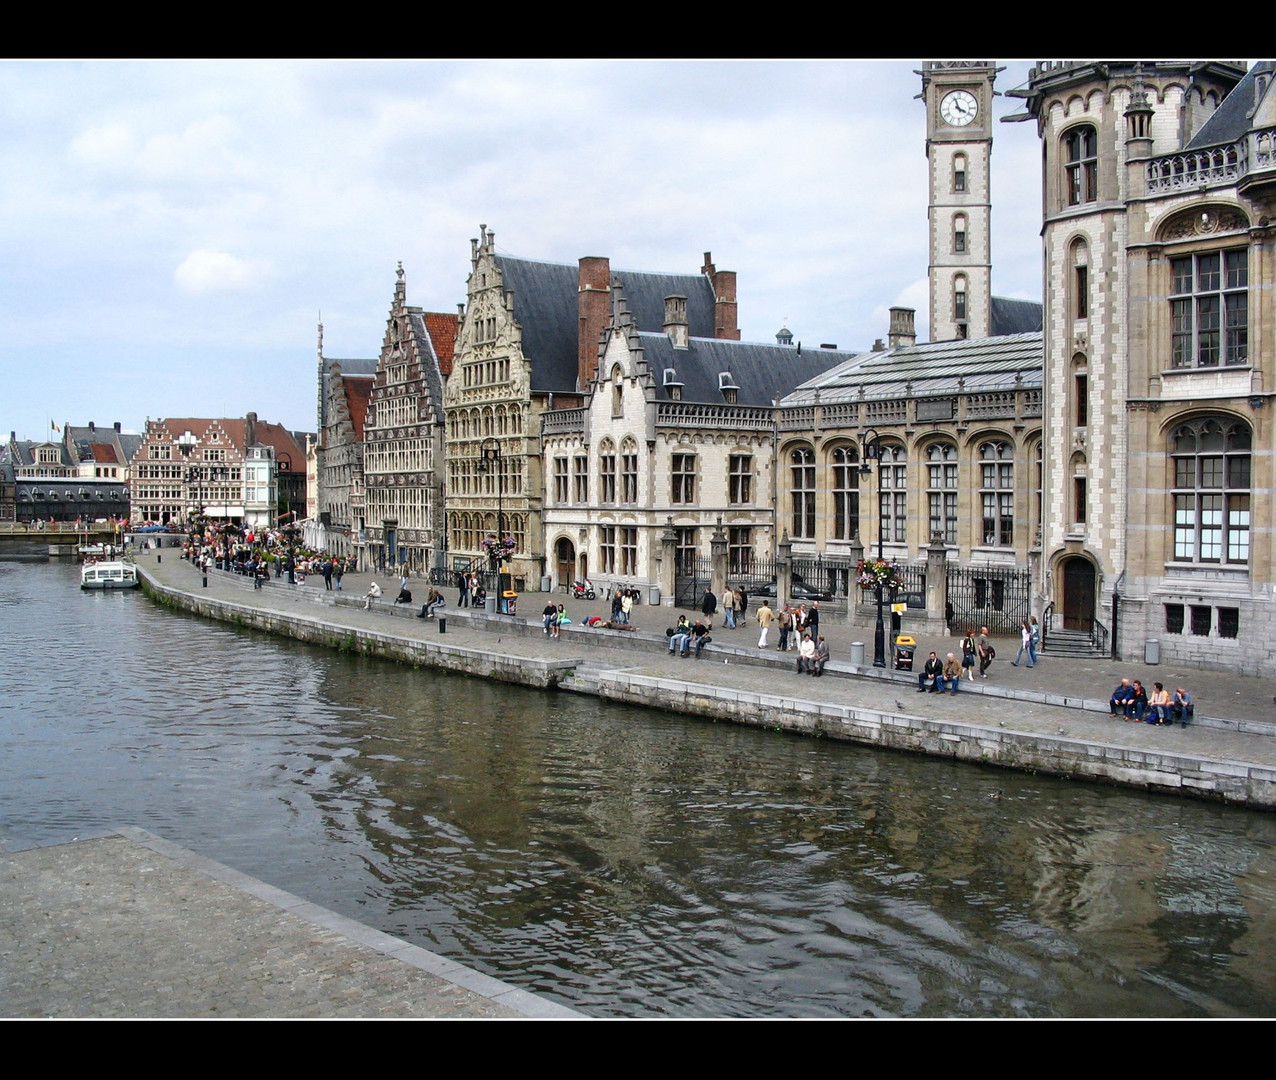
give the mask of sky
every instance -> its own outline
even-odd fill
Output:
[[[409,304],[450,313],[464,300],[471,240],[486,223],[504,255],[573,264],[584,255],[609,256],[613,269],[697,273],[708,250],[719,269],[736,271],[742,339],[771,342],[783,324],[802,342],[859,350],[886,336],[889,306],[916,307],[920,340],[927,339],[926,161],[918,62],[14,62],[0,63],[0,434],[47,438],[50,421],[142,428],[147,418],[257,414],[295,430],[315,430],[317,325],[322,315],[325,356],[376,358],[402,260]],[[993,153],[993,292],[1040,300],[1040,152],[1034,124],[997,124]],[[1026,82],[1028,62],[1009,62],[995,84],[1003,92]],[[998,97],[996,115],[1018,111],[1020,101]]]

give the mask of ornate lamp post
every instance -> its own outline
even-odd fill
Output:
[[[870,461],[877,462],[879,510],[877,554],[878,564],[884,563],[883,542],[883,504],[882,479],[880,455],[880,437],[875,429],[869,429],[862,434],[863,462],[860,469],[861,475],[866,476],[873,470]],[[873,666],[881,668],[886,667],[885,648],[885,635],[883,605],[883,583],[878,576],[875,586],[877,614],[874,641],[874,653]]]

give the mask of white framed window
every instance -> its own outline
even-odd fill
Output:
[[[1174,536],[1174,560],[1186,562],[1248,564],[1250,543],[1250,487],[1252,432],[1247,424],[1231,418],[1206,418],[1179,425],[1171,435],[1170,450],[1173,468]]]
[[[1241,249],[1197,254],[1171,259],[1172,364],[1176,368],[1248,364],[1248,251]]]

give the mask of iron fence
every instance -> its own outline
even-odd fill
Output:
[[[1027,568],[1011,567],[967,567],[948,565],[947,570],[948,607],[945,619],[950,629],[963,633],[967,628],[987,626],[993,634],[1013,635],[1019,632],[1024,619],[1030,616],[1030,577]]]
[[[710,586],[712,578],[712,557],[705,555],[693,555],[679,558],[675,568],[675,606],[686,608],[698,608],[705,589]]]

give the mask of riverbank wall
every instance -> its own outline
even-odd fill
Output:
[[[1262,810],[1276,810],[1276,742],[1270,736],[1192,729],[1193,750],[1149,746],[1139,738],[1156,730],[1141,724],[1112,724],[1090,710],[1005,697],[989,700],[983,722],[911,715],[904,702],[891,698],[898,711],[842,700],[859,678],[801,680],[798,693],[777,692],[779,671],[755,664],[696,666],[675,678],[641,672],[643,653],[664,652],[662,644],[634,639],[591,643],[582,639],[554,643],[572,651],[555,656],[535,625],[468,614],[455,622],[465,637],[486,636],[482,643],[450,641],[443,635],[424,640],[425,623],[402,625],[406,610],[391,621],[385,609],[367,614],[355,597],[315,597],[315,613],[283,609],[266,593],[246,592],[258,602],[176,587],[142,566],[143,589],[159,603],[198,615],[344,651],[541,689],[557,689],[694,717],[949,759],[1217,801]],[[356,623],[364,617],[391,624],[373,629]]]

